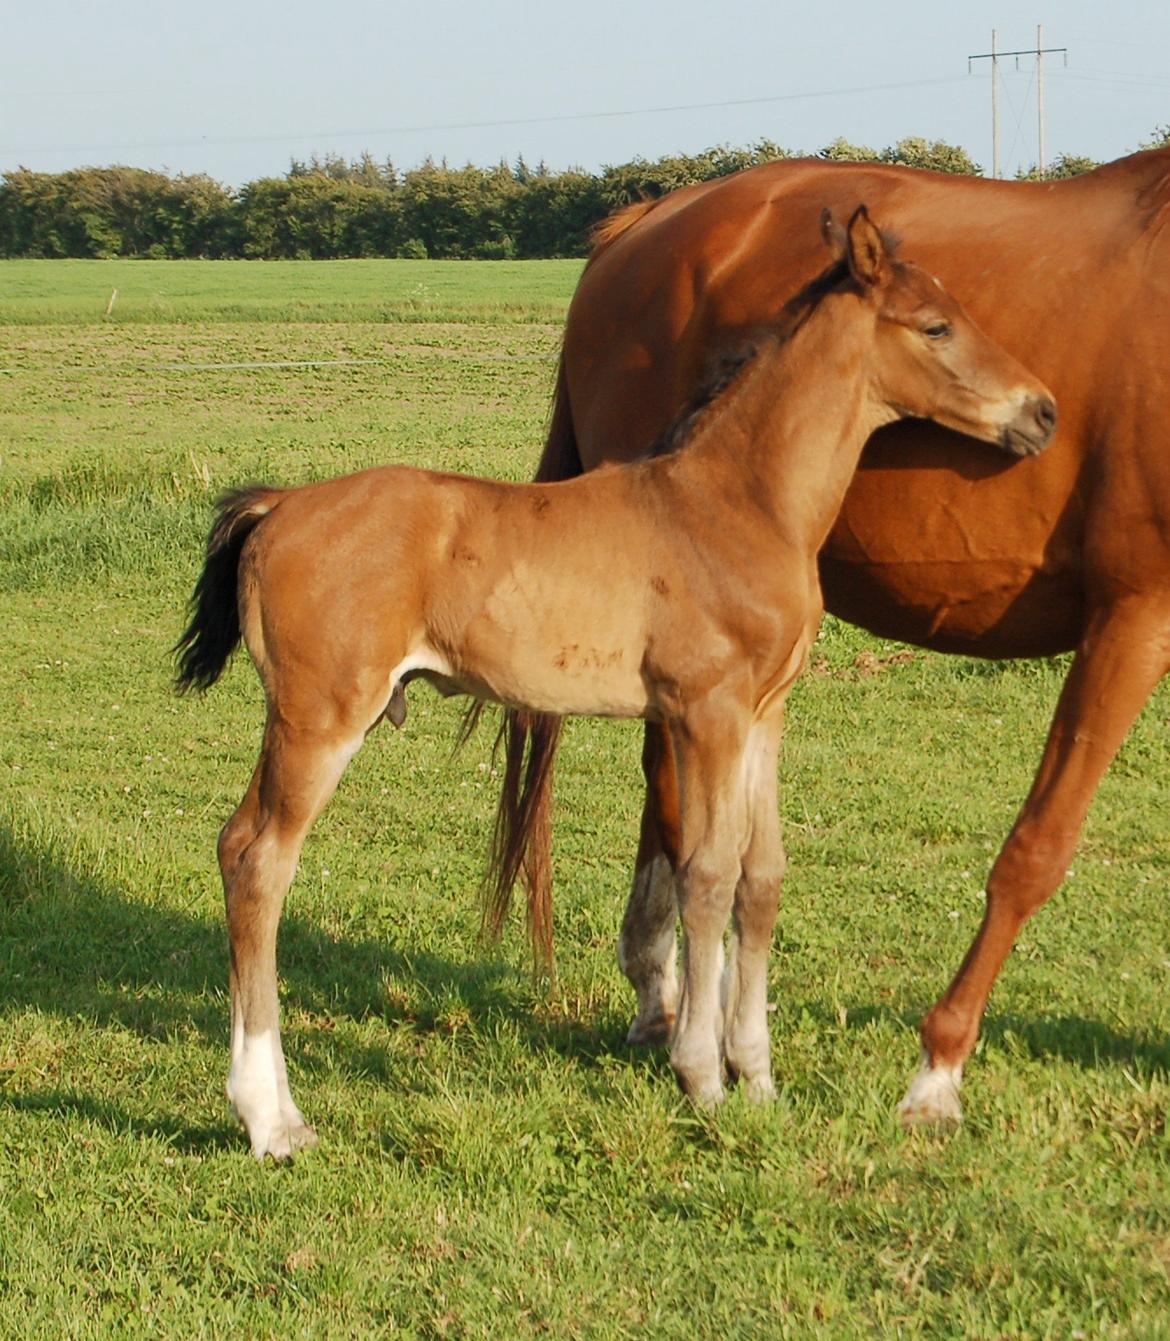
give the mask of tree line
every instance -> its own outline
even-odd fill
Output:
[[[177,175],[123,166],[81,168],[53,175],[20,168],[0,176],[0,257],[313,259],[367,257],[521,259],[585,255],[593,225],[620,206],[792,154],[777,144],[764,140],[746,148],[716,147],[697,154],[635,160],[594,173],[576,169],[553,172],[542,163],[452,168],[429,160],[405,173],[366,154],[353,162],[334,155],[293,163],[284,176],[262,178],[233,190],[202,174]],[[887,162],[953,173],[982,173],[963,148],[912,136],[879,151],[838,138],[819,152],[823,159]],[[1047,169],[1046,177],[1070,176],[1098,165],[1084,156],[1063,156]],[[1170,127],[1159,127],[1144,147],[1170,143]]]

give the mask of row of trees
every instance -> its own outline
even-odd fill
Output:
[[[52,175],[20,169],[0,178],[0,256],[55,257],[104,257],[108,256],[306,258],[378,256],[507,258],[582,255],[592,225],[618,205],[785,155],[780,147],[766,142],[748,150],[712,150],[695,157],[637,161],[594,174],[576,170],[554,173],[544,166],[451,167],[429,161],[406,173],[366,156],[352,163],[337,157],[293,163],[285,176],[259,179],[234,192],[205,176],[177,176],[125,167],[87,168]]]
[[[0,257],[321,258],[372,256],[514,258],[585,255],[591,226],[618,206],[791,154],[767,139],[749,148],[715,148],[696,155],[640,159],[593,174],[577,169],[554,173],[544,165],[451,168],[431,161],[404,173],[367,155],[353,162],[334,156],[293,163],[285,176],[259,179],[233,191],[205,175],[179,176],[127,167],[87,168],[49,175],[21,168],[0,177]],[[979,174],[981,170],[959,146],[910,137],[880,151],[838,139],[820,151],[821,158],[895,163],[945,172]],[[1045,174],[1064,177],[1097,166],[1088,158],[1066,156]],[[1170,127],[1161,127],[1149,144],[1170,143]]]

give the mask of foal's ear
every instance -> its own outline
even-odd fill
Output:
[[[882,283],[888,275],[888,253],[881,232],[870,218],[866,205],[860,204],[850,218],[846,231],[846,255],[851,274],[856,281],[866,287],[875,287]]]
[[[847,252],[848,246],[846,231],[836,219],[830,207],[825,207],[822,211],[820,221],[822,238],[835,263],[844,260]]]

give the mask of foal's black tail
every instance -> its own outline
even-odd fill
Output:
[[[283,491],[264,486],[251,486],[225,494],[217,503],[217,514],[208,538],[205,563],[189,603],[190,623],[173,649],[177,659],[175,686],[180,693],[193,689],[205,690],[217,681],[241,636],[237,593],[238,565],[242,546],[253,529],[277,503]]]

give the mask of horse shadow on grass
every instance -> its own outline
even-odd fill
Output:
[[[54,853],[26,842],[0,822],[0,1014],[31,1010],[161,1042],[200,1036],[226,1051],[228,1030],[226,933],[219,921],[128,898],[113,884],[76,870]],[[602,1089],[609,1083],[603,1072],[617,1061],[653,1078],[670,1076],[665,1050],[635,1051],[624,1044],[625,1018],[611,1012],[580,1021],[551,1009],[523,972],[492,958],[458,960],[372,938],[336,937],[300,917],[286,915],[281,928],[280,965],[284,1011],[297,1022],[287,1033],[286,1046],[293,1068],[307,1074],[327,1067],[409,1089],[423,1082],[406,1072],[388,1037],[384,1048],[333,1033],[333,1021],[382,1019],[393,1030],[435,1031],[457,1016],[473,1042],[503,1025],[532,1053],[552,1052],[569,1059]],[[1028,1017],[991,1013],[983,1035],[994,1046],[1023,1049],[1037,1059],[1058,1057],[1090,1070],[1108,1062],[1142,1074],[1170,1072],[1170,1039],[1119,1031],[1098,1020],[1073,1015]],[[0,1093],[0,1105],[26,1112],[73,1114],[113,1130],[160,1137],[179,1150],[200,1151],[237,1145],[238,1130],[228,1118],[191,1123],[174,1112],[142,1114],[78,1087],[51,1086],[36,1092]],[[912,1032],[919,1020],[916,1012],[861,1001],[846,1009],[850,1028],[881,1020]],[[799,1003],[783,1002],[784,1018],[806,1012],[820,1028],[839,1029],[837,1009],[821,997]],[[388,976],[406,987],[411,1005],[395,1004],[382,986]],[[778,1072],[783,1069],[783,1035],[775,1039]]]
[[[1121,1032],[1100,1020],[1076,1014],[1032,1015],[996,1011],[993,1000],[979,1032],[983,1045],[1007,1053],[1016,1053],[1040,1062],[1057,1059],[1087,1070],[1096,1070],[1104,1066],[1120,1066],[1147,1080],[1155,1074],[1170,1075],[1170,1036],[1134,1031]],[[932,1002],[924,1000],[918,1009],[860,1002],[846,1006],[846,1016],[850,1030],[878,1023],[917,1034],[923,1014]],[[829,1008],[823,999],[789,1004],[788,1011],[798,1017],[804,1013],[828,1031],[841,1028],[837,1007]]]
[[[225,1074],[228,1042],[227,937],[221,921],[127,897],[115,884],[78,870],[51,850],[24,840],[0,821],[0,1015],[29,1010],[162,1043],[196,1036],[222,1047]],[[531,1052],[556,1051],[583,1067],[599,1067],[620,1049],[625,1023],[616,1018],[581,1022],[550,1010],[526,973],[490,956],[461,960],[376,939],[335,936],[301,917],[286,914],[281,923],[279,964],[286,1029],[285,1048],[293,1069],[305,1073],[327,1068],[408,1087],[413,1083],[391,1046],[373,1046],[333,1033],[334,1021],[383,1019],[389,1028],[427,1032],[446,1029],[453,1018],[473,1036],[502,1024]],[[167,1113],[143,1118],[80,1087],[5,1094],[0,1070],[0,1105],[28,1112],[72,1113],[114,1130],[160,1136],[179,1149],[201,1149],[238,1142],[238,1129],[229,1121],[195,1126]],[[405,1003],[387,996],[386,979],[404,986]]]
[[[229,1115],[225,1104],[220,1105],[222,1118],[194,1124],[175,1113],[154,1113],[144,1116],[131,1113],[126,1106],[72,1089],[57,1087],[36,1092],[6,1095],[0,1089],[0,1109],[41,1116],[50,1121],[65,1119],[96,1126],[112,1133],[129,1134],[140,1140],[162,1141],[170,1148],[183,1154],[204,1155],[238,1149],[241,1143],[240,1127]]]

